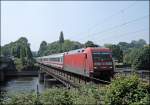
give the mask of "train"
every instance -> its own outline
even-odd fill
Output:
[[[66,52],[57,54],[54,54],[46,56],[36,58],[36,61],[39,63],[49,66],[57,68],[74,74],[80,75],[86,77],[92,77],[106,80],[110,80],[113,76],[114,72],[114,68],[112,55],[112,51],[108,48],[93,47],[89,47],[87,48],[83,48]]]

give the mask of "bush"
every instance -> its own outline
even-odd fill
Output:
[[[80,105],[78,104],[83,105],[96,105],[98,97],[97,99],[96,97],[97,95],[95,93],[99,94],[98,93],[97,91],[96,93],[96,87],[95,89],[93,88],[84,86],[84,88],[83,86],[80,90],[76,89],[73,88],[69,90],[64,88],[58,88],[60,89],[55,88],[46,90],[43,94],[41,94],[40,100],[41,98],[41,103],[43,103],[45,105]]]
[[[37,105],[38,102],[35,92],[30,92],[32,93],[16,93],[15,95],[11,95],[8,99],[4,100],[4,103],[3,101],[4,105]]]
[[[94,89],[95,84],[94,86],[88,85],[82,87],[78,90],[71,90],[71,94],[75,97],[72,99],[74,99],[73,103],[74,101],[74,105],[97,105],[99,97],[99,94],[96,87]]]
[[[105,104],[108,105],[148,105],[150,104],[148,98],[149,96],[150,98],[150,90],[149,92],[150,88],[149,85],[145,84],[142,83],[139,78],[135,75],[131,76],[127,77],[129,78],[122,76],[123,77],[119,77],[119,76],[114,79],[111,84],[107,87],[107,91],[105,97]]]
[[[72,99],[72,95],[67,90],[63,88],[60,89],[59,87],[59,89],[55,88],[50,89],[46,90],[42,95],[41,93],[40,100],[41,98],[41,103],[43,103],[43,105],[72,105],[73,103]]]

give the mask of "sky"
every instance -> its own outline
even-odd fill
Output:
[[[50,43],[59,39],[60,32],[63,31],[64,37],[65,39],[69,39],[74,41],[78,41],[84,43],[89,40],[97,44],[102,45],[108,43],[116,44],[119,42],[130,42],[133,40],[138,40],[141,38],[145,40],[149,43],[149,1],[1,1],[1,44],[2,46],[9,43],[17,40],[21,37],[26,37],[31,47],[31,51],[38,51],[41,42],[44,41]]]

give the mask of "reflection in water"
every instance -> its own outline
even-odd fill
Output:
[[[10,80],[9,80],[4,84],[0,86],[1,87],[1,91],[6,92],[6,94],[10,94],[9,95],[13,94],[17,92],[17,93],[20,92],[18,93],[22,92],[26,92],[37,91],[37,84],[38,86],[39,92],[42,92],[44,90],[44,86],[42,82],[41,84],[38,79],[38,77],[17,77],[19,78],[14,78]]]

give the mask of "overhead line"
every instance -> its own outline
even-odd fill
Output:
[[[135,6],[135,2],[130,5],[122,9],[115,13],[104,19],[103,19],[102,23],[98,23],[94,26],[91,28],[91,30],[99,25],[100,25],[105,22],[109,22],[105,20],[108,20],[106,19],[111,20],[113,16],[114,17],[116,15],[120,14],[127,9],[131,8],[134,4]]]
[[[136,2],[135,2],[130,5],[122,9],[121,9],[117,12],[103,19],[103,21],[94,25],[93,27],[89,28],[87,32],[83,32],[83,33],[87,34],[85,33],[89,33],[89,29],[90,31],[96,27],[100,24],[104,23],[105,22],[109,22],[107,21],[105,20],[109,20],[110,21],[112,18],[113,17],[116,15],[117,17],[117,15],[123,13],[121,12],[127,10],[132,7],[133,7],[133,4],[134,6]],[[74,36],[75,36],[75,35],[74,34]]]
[[[118,36],[117,37],[117,38],[122,37],[127,37],[125,36],[121,36],[123,35],[127,35],[128,33],[128,35],[137,33],[142,32],[147,30],[149,29],[146,28],[142,29],[130,32],[126,33],[120,34],[113,36],[109,37],[109,38]],[[106,38],[103,38],[99,40],[96,41],[100,41],[106,39],[108,37],[104,37]]]
[[[137,21],[141,20],[149,16],[150,15],[146,15],[144,16],[143,16],[139,18],[137,18],[133,20],[128,21],[121,24],[117,25],[114,26],[103,30],[96,33],[90,34],[90,36],[86,36],[89,37],[91,37],[91,35],[98,35],[102,33],[108,32],[109,31],[113,29],[119,28],[123,26],[127,25],[131,23],[133,23]],[[82,40],[83,38],[79,39]],[[92,36],[92,37],[93,37],[94,36]],[[86,38],[84,38],[84,39],[85,39]]]

